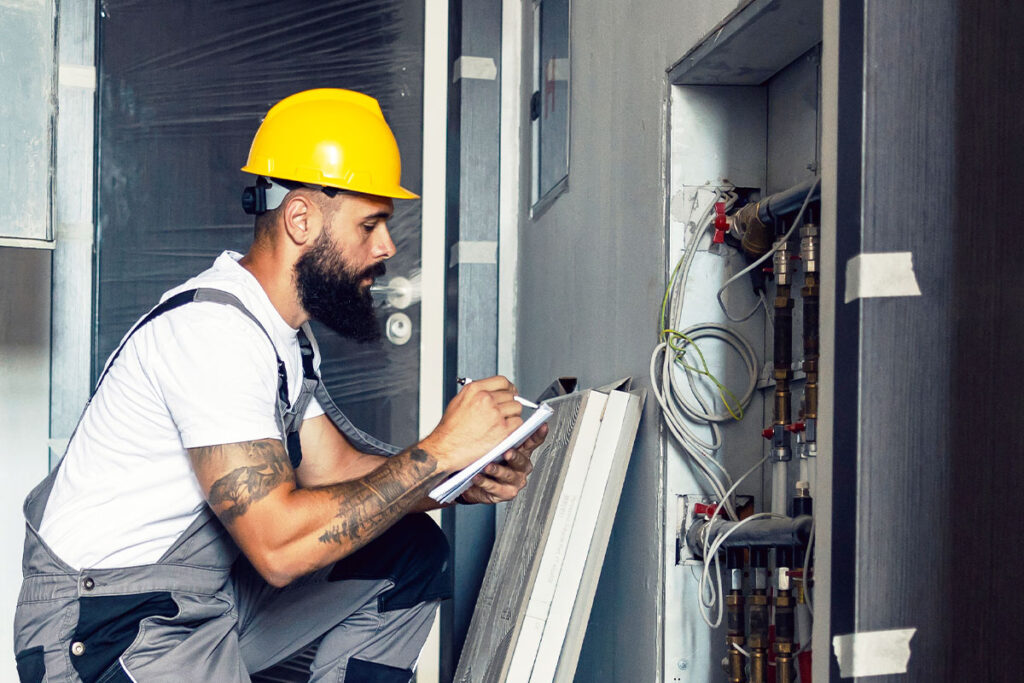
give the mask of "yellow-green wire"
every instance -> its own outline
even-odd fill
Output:
[[[666,313],[667,305],[673,285],[683,262],[683,258],[681,257],[674,268],[669,280],[663,299],[661,307],[660,326],[662,331],[659,336],[659,341],[666,341],[666,327],[667,329]]]
[[[666,319],[667,306],[673,285],[683,262],[683,258],[679,258],[672,273],[662,301],[660,318],[661,324],[660,341],[665,342],[675,354],[674,362],[681,367],[706,377],[715,385],[725,408],[733,419],[738,421],[742,419],[744,413],[742,404],[732,391],[726,387],[710,372],[705,358],[699,347],[693,339],[682,333],[668,327]],[[703,370],[683,362],[687,346],[692,346],[696,351],[703,366]],[[736,410],[734,410],[728,399],[727,395],[735,402]],[[685,340],[686,344],[678,344],[679,339]]]
[[[703,354],[696,342],[688,336],[676,330],[667,328],[662,331],[662,337],[675,354],[674,362],[681,367],[706,377],[715,385],[725,408],[733,418],[738,421],[742,419],[744,413],[742,404],[732,391],[725,386],[710,370]],[[682,361],[689,346],[693,347],[697,353],[703,369],[692,366]],[[686,344],[682,345],[677,344],[679,339],[685,340]],[[729,404],[730,397],[734,404]]]

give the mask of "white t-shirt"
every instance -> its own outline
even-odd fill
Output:
[[[157,561],[201,511],[205,501],[190,464],[186,448],[281,437],[275,415],[278,378],[276,357],[265,333],[236,307],[212,302],[192,302],[163,314],[140,328],[129,340],[93,398],[78,427],[59,470],[39,530],[43,539],[64,561],[76,569],[133,566]],[[301,352],[296,333],[279,314],[254,276],[237,263],[240,254],[224,251],[210,269],[162,295],[162,300],[184,290],[200,287],[216,288],[234,294],[265,327],[286,367],[290,400],[294,403],[302,384]],[[304,416],[304,420],[324,413],[314,398]],[[314,343],[314,367],[319,368],[319,354]]]

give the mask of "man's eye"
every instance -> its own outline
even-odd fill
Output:
[[[363,226],[362,226],[366,232],[373,232],[373,231],[376,227],[376,223],[370,223],[368,224],[363,224]]]

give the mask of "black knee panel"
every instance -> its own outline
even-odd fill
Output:
[[[402,669],[360,659],[349,659],[344,683],[409,683],[412,679],[414,672],[406,669]]]
[[[424,513],[406,515],[380,536],[359,550],[336,563],[327,578],[331,581],[350,579],[390,579],[395,586],[378,597],[378,608],[381,612],[408,608],[420,603],[452,597],[452,580],[448,562],[450,550],[445,535],[433,520]]]

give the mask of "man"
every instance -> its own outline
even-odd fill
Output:
[[[312,317],[348,336],[365,341],[379,336],[368,289],[395,251],[387,226],[395,198],[416,198],[401,186],[398,148],[375,99],[352,91],[323,89],[294,94],[271,109],[254,139],[245,171],[259,176],[242,201],[256,217],[254,242],[245,257],[225,251],[208,270],[165,294],[160,304],[134,326],[111,356],[60,465],[28,497],[23,583],[14,629],[21,681],[248,681],[250,676],[318,642],[310,679],[353,682],[409,681],[436,607],[448,589],[445,537],[421,511],[434,507],[425,494],[445,477],[481,456],[522,423],[513,385],[500,376],[471,383],[449,404],[439,425],[427,438],[401,451],[356,429],[332,401],[318,378],[319,355],[307,323]],[[531,470],[530,453],[544,438],[543,430],[477,479],[462,500],[491,503],[514,498]]]

